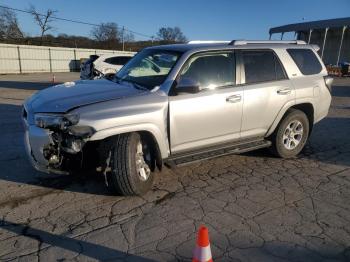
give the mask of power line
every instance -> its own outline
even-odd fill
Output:
[[[59,20],[69,22],[91,26],[97,27],[101,25],[97,24],[82,21],[69,19],[59,17],[55,16],[53,16],[50,18],[57,20]],[[123,28],[123,30],[127,31],[136,35],[142,36],[148,38],[153,39],[153,36],[148,35],[131,30],[123,26],[117,26],[118,29]],[[24,10],[0,5],[0,8],[3,8],[19,12],[30,14],[32,15],[34,13],[26,10]],[[37,13],[38,15],[43,16],[45,17],[46,15],[39,13]]]

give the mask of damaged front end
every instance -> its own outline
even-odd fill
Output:
[[[34,115],[34,123],[36,127],[46,130],[49,137],[49,143],[43,144],[41,152],[46,162],[46,168],[49,172],[62,174],[74,172],[74,170],[78,170],[82,167],[83,157],[83,149],[88,140],[96,132],[91,126],[78,126],[79,119],[79,115],[75,114],[57,114],[39,113]]]

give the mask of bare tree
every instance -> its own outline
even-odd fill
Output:
[[[53,26],[50,24],[52,23],[54,14],[58,12],[49,8],[44,14],[39,13],[33,5],[31,5],[28,11],[32,14],[35,21],[40,28],[41,32],[40,36],[41,40],[41,44],[43,42],[43,38],[46,32],[47,32],[53,29]]]
[[[135,37],[133,33],[129,31],[125,31],[127,32],[124,32],[124,41],[127,42],[133,42],[135,41]]]
[[[173,42],[186,42],[187,40],[187,39],[179,27],[161,27],[157,33],[157,35],[158,39],[162,41]]]
[[[22,38],[25,36],[24,35],[20,28],[16,14],[16,13],[11,10],[3,8],[0,8],[0,38],[5,39],[13,39]]]
[[[98,26],[94,27],[91,31],[91,35],[93,39],[99,42],[102,48],[115,48],[118,43],[119,43],[120,37],[117,24],[112,22],[113,23],[102,23]]]
[[[102,23],[98,26],[94,27],[91,31],[91,35],[95,40],[103,42],[103,41],[118,40],[119,40],[119,36],[118,27],[116,23]]]

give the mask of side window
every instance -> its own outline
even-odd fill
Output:
[[[112,57],[110,58],[106,58],[104,61],[104,62],[109,64],[113,64],[113,58]]]
[[[244,50],[242,53],[243,60],[245,71],[245,80],[247,84],[263,82],[270,81],[282,80],[287,78],[284,70],[279,60],[274,53],[274,52],[266,50],[261,51],[257,51]]]
[[[113,58],[116,60],[114,60],[116,65],[124,65],[132,58],[128,56],[121,56]]]
[[[294,61],[303,75],[311,75],[320,73],[322,69],[322,67],[319,61],[313,51],[309,49],[287,49],[287,51]]]
[[[123,56],[119,56],[117,57],[112,57],[105,59],[105,62],[110,64],[117,65],[123,65],[127,63],[131,58],[132,57]]]
[[[224,53],[208,53],[204,54],[196,55],[189,59],[185,65],[181,73],[180,81],[187,78],[197,82],[200,84],[200,89],[214,89],[220,87],[235,85],[235,60],[233,52],[226,52]]]

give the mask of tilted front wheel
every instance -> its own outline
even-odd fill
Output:
[[[272,152],[276,155],[283,158],[288,158],[293,157],[300,153],[307,141],[309,134],[309,121],[305,113],[299,110],[295,109],[290,109],[285,117],[281,121],[271,138],[272,142]]]
[[[112,148],[111,161],[110,165],[111,171],[108,177],[108,186],[114,191],[123,195],[142,195],[151,189],[153,183],[154,175],[150,168],[152,159],[150,147],[146,143],[142,141],[140,135],[137,133],[128,133],[119,135],[116,142],[116,145]]]

